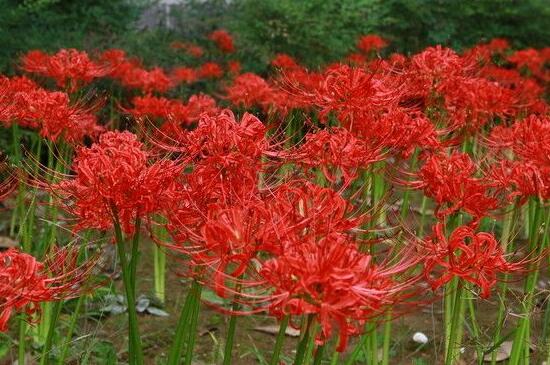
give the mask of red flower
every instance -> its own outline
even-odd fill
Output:
[[[448,124],[453,129],[461,128],[471,132],[477,131],[483,126],[494,118],[499,116],[502,120],[513,113],[513,107],[516,103],[516,99],[513,91],[488,80],[480,78],[450,77],[441,81],[440,85],[436,90],[444,96],[444,106],[449,116]]]
[[[202,94],[196,94],[198,95],[193,95],[189,98],[187,106],[188,110],[188,119],[189,123],[197,122],[203,114],[211,117],[215,116],[219,114],[221,109],[217,105],[215,99],[208,95]]]
[[[273,91],[269,84],[264,79],[257,75],[252,73],[244,73],[235,78],[232,85],[226,87],[227,98],[235,105],[249,109],[256,105],[262,107],[263,110],[267,110],[271,104]]]
[[[388,42],[379,36],[377,35],[365,35],[360,37],[357,43],[357,48],[362,51],[366,53],[370,53],[372,51],[378,51],[388,46]]]
[[[233,75],[239,75],[242,67],[240,62],[236,60],[232,60],[227,63],[228,72]]]
[[[56,82],[58,87],[65,88],[72,92],[89,83],[96,78],[102,77],[108,74],[110,70],[95,63],[90,60],[86,52],[75,50],[77,49],[62,49],[54,55],[50,56],[40,51],[32,51],[23,56],[22,61],[22,67],[25,71],[34,73],[53,78]]]
[[[113,226],[113,213],[117,214],[124,232],[132,233],[135,219],[160,211],[174,196],[177,185],[176,179],[182,168],[173,161],[163,160],[152,163],[147,163],[150,157],[134,134],[127,132],[108,132],[100,136],[99,143],[95,143],[89,148],[83,147],[78,150],[73,165],[75,176],[53,186],[54,191],[61,196],[66,207],[76,218],[76,230],[91,228],[106,230]]]
[[[342,172],[345,186],[356,178],[358,170],[367,168],[374,163],[383,159],[384,157],[380,147],[356,138],[346,130],[342,128],[333,128],[329,130],[323,130],[313,134],[307,134],[305,137],[305,143],[289,153],[288,156],[281,156],[303,166],[314,167],[320,167],[328,181],[335,182],[336,176],[329,169],[334,168]]]
[[[127,59],[125,51],[118,49],[109,49],[102,53],[99,59],[99,63],[106,66],[110,71],[108,76],[119,80],[123,78],[125,74],[129,72],[133,69],[139,66],[139,62],[135,59]]]
[[[198,58],[202,57],[204,54],[204,50],[200,46],[193,44],[189,43],[188,45],[187,43],[186,50],[187,54],[188,54],[193,57]]]
[[[156,67],[148,71],[139,67],[134,67],[127,70],[122,76],[120,80],[123,86],[130,88],[139,89],[146,93],[150,93],[155,91],[163,93],[169,90],[173,85],[169,77],[164,72],[161,68]]]
[[[8,321],[13,311],[24,312],[29,315],[39,312],[41,302],[62,300],[77,296],[82,289],[82,285],[89,276],[94,263],[92,259],[82,266],[77,266],[78,250],[58,250],[43,263],[37,261],[34,257],[12,248],[0,253],[0,332],[6,332]]]
[[[516,65],[518,69],[524,67],[528,69],[533,75],[540,75],[546,60],[542,57],[538,51],[532,48],[522,50],[518,50],[507,58],[508,61]]]
[[[232,37],[227,31],[223,30],[215,30],[207,37],[211,40],[216,43],[217,47],[224,53],[233,53],[235,50]]]
[[[416,279],[403,275],[416,261],[411,258],[391,265],[386,262],[375,264],[372,256],[361,251],[356,241],[347,235],[331,234],[317,239],[313,232],[298,240],[286,242],[281,253],[263,263],[259,274],[273,290],[270,294],[271,302],[267,305],[270,313],[279,317],[286,315],[296,316],[315,315],[322,329],[316,340],[322,344],[327,342],[336,328],[340,337],[337,351],[341,352],[345,350],[348,337],[359,333],[366,322],[382,315],[386,310],[404,302],[411,293],[410,288]]]
[[[234,116],[230,111],[226,110],[215,116],[202,115],[196,130],[191,131],[181,130],[180,135],[175,138],[179,144],[164,147],[170,151],[177,151],[183,154],[184,160],[193,161],[193,170],[184,176],[184,189],[180,192],[178,201],[173,205],[169,215],[169,219],[172,225],[173,234],[183,237],[176,242],[184,242],[190,234],[196,235],[209,211],[213,205],[218,205],[222,209],[235,205],[241,206],[255,196],[259,186],[259,175],[262,170],[261,156],[269,146],[265,136],[265,126],[255,117],[246,112],[240,122],[236,121]]]
[[[476,167],[468,155],[463,153],[454,152],[449,156],[439,153],[434,153],[427,156],[418,174],[419,180],[409,184],[416,188],[422,188],[427,196],[433,198],[437,204],[436,217],[446,217],[462,209],[473,217],[472,225],[476,223],[491,210],[497,207],[497,200],[489,195],[490,184],[488,178],[475,178]]]
[[[319,110],[321,119],[326,122],[330,114],[334,114],[345,128],[352,132],[357,129],[360,122],[367,123],[369,119],[376,118],[382,112],[395,106],[399,100],[400,92],[390,79],[378,74],[370,73],[361,68],[356,68],[341,64],[337,64],[326,70],[316,85],[301,85],[294,83],[287,86],[291,95],[298,100],[299,104],[316,106]],[[365,124],[363,127],[368,128]]]
[[[188,109],[181,101],[174,99],[169,99],[161,97],[146,96],[142,97],[137,96],[132,99],[133,108],[126,110],[137,118],[147,117],[152,118],[157,118],[163,120],[174,120],[180,123],[186,123],[188,119]]]
[[[223,70],[220,65],[214,62],[209,62],[205,63],[196,71],[199,78],[213,79],[222,77],[223,75]]]
[[[85,136],[95,137],[104,129],[97,124],[96,118],[93,113],[95,106],[85,108],[80,105],[71,105],[69,96],[65,93],[47,91],[25,78],[17,77],[12,79],[0,78],[0,88],[4,88],[4,93],[0,98],[0,120],[7,126],[14,122],[22,126],[39,129],[41,135],[55,142],[60,138],[71,144],[77,144],[82,142]]]
[[[198,58],[202,57],[204,53],[204,51],[200,46],[190,43],[185,43],[177,41],[175,41],[170,44],[170,47],[177,50],[177,49],[181,49],[185,50],[187,54],[193,57]]]
[[[364,214],[357,214],[357,209],[347,200],[338,193],[329,188],[324,188],[306,181],[296,180],[278,186],[271,194],[272,198],[267,203],[267,210],[271,212],[270,225],[270,230],[266,232],[266,241],[272,243],[270,251],[274,253],[279,253],[284,244],[284,240],[299,242],[303,237],[312,234],[322,237],[334,232],[350,235],[360,230],[360,228],[370,217]]]
[[[271,64],[274,67],[279,68],[283,70],[289,70],[301,68],[298,64],[295,60],[295,59],[288,55],[283,53],[279,53],[272,59]]]
[[[509,263],[505,258],[503,249],[492,234],[483,232],[477,234],[470,226],[460,226],[451,233],[449,239],[446,239],[443,230],[444,226],[441,222],[435,226],[433,236],[425,242],[426,255],[425,260],[425,276],[430,282],[434,290],[442,286],[454,277],[458,277],[480,287],[480,297],[489,298],[491,289],[497,282],[497,273],[509,273],[521,270],[524,263]],[[437,278],[433,280],[432,273],[441,270]]]
[[[196,81],[197,79],[197,74],[195,70],[191,68],[187,67],[176,67],[172,72],[172,78],[175,82],[176,84],[183,83],[190,84]]]
[[[497,188],[507,193],[508,198],[512,200],[516,197],[520,197],[523,202],[529,197],[539,197],[547,200],[550,196],[550,117],[531,115],[522,121],[518,121],[509,127],[497,127],[493,129],[489,138],[489,145],[494,148],[498,158],[497,164],[491,168],[490,175]]]

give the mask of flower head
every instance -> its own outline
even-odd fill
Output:
[[[484,232],[476,233],[470,226],[460,226],[451,233],[448,239],[444,236],[443,223],[439,223],[435,226],[433,236],[425,242],[426,255],[425,260],[425,275],[430,282],[434,290],[442,286],[454,277],[458,277],[479,287],[481,298],[488,298],[492,287],[497,283],[497,273],[509,273],[521,270],[523,263],[510,263],[506,260],[503,249],[492,234]],[[436,278],[431,277],[434,271],[438,272]]]
[[[227,53],[233,53],[235,50],[232,37],[227,31],[223,30],[216,30],[209,34],[208,38],[213,41],[222,52]]]
[[[63,181],[53,186],[54,191],[66,202],[66,207],[76,218],[76,230],[90,228],[105,230],[113,228],[113,220],[117,217],[125,232],[132,233],[135,220],[159,211],[174,196],[177,185],[176,179],[182,168],[173,161],[163,160],[149,163],[150,156],[134,134],[126,132],[108,132],[101,135],[98,143],[93,144],[90,148],[84,147],[79,149],[73,163],[74,177]]]

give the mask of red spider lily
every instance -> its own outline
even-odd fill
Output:
[[[542,199],[546,199],[550,198],[550,167],[541,167],[527,161],[510,161],[504,160],[492,166],[488,172],[488,176],[499,192],[504,192],[508,201],[513,202],[517,196],[520,198],[520,203],[526,202],[529,197],[539,197]]]
[[[531,115],[526,118],[513,124],[512,126],[506,128],[502,127],[495,127],[491,133],[489,139],[489,143],[494,147],[501,149],[509,149],[513,152],[515,157],[542,166],[550,166],[550,117],[544,116]]]
[[[82,289],[82,285],[90,276],[94,261],[90,260],[82,266],[77,265],[78,250],[59,250],[49,257],[43,263],[39,262],[32,256],[12,248],[0,253],[0,332],[6,332],[8,321],[13,311],[24,312],[30,316],[40,311],[40,302],[63,300],[78,296]]]
[[[100,58],[100,62],[109,66],[111,70],[109,76],[119,81],[124,87],[135,89],[139,89],[146,93],[157,92],[164,93],[174,86],[170,79],[161,68],[156,67],[150,70],[142,68],[139,61],[135,59],[127,59],[124,51],[116,49],[112,49],[104,52]]]
[[[137,118],[147,117],[164,120],[174,120],[180,123],[187,123],[188,109],[180,100],[163,98],[164,97],[145,96],[141,97],[137,96],[132,99],[133,108],[125,110]]]
[[[479,44],[468,50],[463,54],[467,57],[472,58],[478,61],[478,62],[487,63],[491,61],[491,57],[495,54],[500,54],[507,50],[510,46],[506,39],[498,38],[493,38],[489,43],[483,44]]]
[[[497,208],[497,200],[489,194],[490,182],[486,177],[478,178],[474,177],[476,170],[475,164],[467,154],[454,152],[450,155],[439,153],[433,153],[425,157],[425,162],[418,174],[418,180],[406,184],[415,188],[422,188],[426,195],[434,199],[437,205],[435,215],[440,218],[448,217],[461,209],[472,216],[473,220],[471,224],[474,225],[490,211]]]
[[[230,60],[227,65],[227,69],[230,74],[235,76],[240,74],[241,72],[242,66],[240,62],[236,60]]]
[[[465,76],[475,69],[475,62],[471,59],[461,57],[452,50],[439,46],[427,48],[422,52],[412,57],[410,61],[410,66],[407,71],[407,80],[414,85],[414,89],[423,99],[428,100],[432,95],[434,88],[438,86],[441,81],[453,77]]]
[[[126,87],[141,90],[145,93],[150,93],[155,91],[163,93],[169,90],[173,85],[170,79],[161,68],[156,67],[150,70],[146,70],[139,67],[134,67],[127,70],[122,76],[120,80],[121,84]]]
[[[208,38],[213,41],[222,52],[227,53],[233,53],[235,50],[232,37],[227,31],[223,30],[216,30],[211,33]]]
[[[100,136],[99,142],[94,144],[89,148],[83,147],[78,150],[73,165],[74,177],[64,180],[52,187],[64,202],[66,209],[76,217],[75,230],[90,228],[105,230],[113,227],[113,213],[118,216],[123,230],[127,233],[133,233],[135,219],[157,212],[174,197],[177,189],[177,177],[183,168],[171,160],[164,160],[148,163],[150,157],[134,134],[127,132],[108,132]]]
[[[443,145],[439,140],[439,136],[432,122],[421,113],[411,112],[407,113],[400,109],[394,109],[385,114],[375,126],[372,131],[361,131],[362,135],[370,135],[375,139],[379,141],[380,145],[384,147],[390,152],[397,152],[401,158],[409,158],[416,148],[433,151],[439,148]]]
[[[235,78],[232,85],[225,88],[227,97],[234,105],[243,107],[249,109],[256,105],[261,107],[263,110],[267,110],[271,104],[273,91],[269,84],[264,79],[257,75],[252,73],[244,73]]]
[[[26,118],[26,112],[27,108],[21,106],[28,103],[29,95],[37,94],[41,88],[34,82],[24,76],[11,78],[0,76],[0,121],[7,127],[11,126],[13,122],[17,122],[20,125],[27,127],[34,128],[38,128],[38,121]]]
[[[263,170],[261,157],[269,145],[265,137],[265,126],[255,117],[246,113],[240,122],[236,121],[234,115],[227,110],[216,116],[211,117],[204,114],[195,130],[189,131],[182,130],[180,135],[176,137],[177,145],[168,145],[162,146],[171,151],[178,151],[183,153],[186,160],[193,161],[193,170],[184,176],[184,188],[179,192],[178,204],[173,204],[168,214],[171,225],[172,234],[177,236],[176,242],[184,242],[191,233],[198,236],[197,230],[202,226],[210,208],[215,205],[222,207],[230,207],[234,204],[242,204],[257,194],[259,182],[259,173]]]
[[[371,34],[372,35],[365,35],[359,38],[357,45],[357,49],[363,52],[368,53],[372,51],[378,51],[388,46],[388,42],[379,36]]]
[[[514,69],[506,69],[492,65],[486,65],[480,71],[481,75],[489,80],[498,82],[501,85],[513,91],[516,100],[514,105],[511,106],[517,115],[534,113],[545,114],[549,108],[543,100],[544,88],[532,79],[527,79],[521,76],[520,72]]]
[[[365,141],[358,139],[345,129],[341,128],[333,128],[329,130],[324,130],[314,133],[305,135],[305,143],[299,147],[294,151],[290,151],[287,156],[278,155],[285,159],[291,160],[300,165],[311,167],[320,167],[328,180],[335,183],[336,177],[329,169],[334,168],[342,172],[345,186],[347,185],[357,177],[358,169],[364,169],[376,162],[381,161],[384,157],[380,146],[375,146]]]
[[[550,117],[531,115],[523,120],[515,123],[510,127],[496,127],[491,133],[487,143],[497,151],[500,162],[491,168],[490,175],[498,189],[508,192],[508,198],[512,200],[519,196],[523,202],[529,197],[537,196],[546,199],[550,196]],[[512,160],[506,160],[507,155]]]
[[[175,83],[177,84],[181,83],[190,84],[196,81],[198,77],[196,72],[194,69],[187,67],[178,67],[174,69],[173,70],[171,76]]]
[[[135,59],[127,59],[125,51],[118,49],[110,49],[105,51],[101,54],[99,59],[99,63],[104,65],[109,68],[110,72],[109,72],[108,76],[119,80],[123,78],[126,73],[135,68],[140,66],[139,61]]]
[[[170,44],[171,49],[180,49],[184,50],[187,54],[193,57],[198,58],[202,57],[204,53],[204,50],[199,46],[195,44],[189,43],[185,43],[177,41],[175,41]]]
[[[223,76],[223,70],[221,66],[217,63],[213,62],[207,62],[200,66],[201,67],[197,70],[196,70],[198,78],[210,79],[214,79],[219,78]]]
[[[368,63],[368,59],[364,54],[360,53],[352,53],[347,56],[346,59],[351,65],[356,66],[364,66]]]
[[[270,64],[274,67],[284,70],[291,70],[300,68],[299,64],[297,63],[295,59],[288,55],[283,53],[279,53],[271,60]]]
[[[272,198],[267,202],[269,211],[271,215],[270,222],[270,231],[266,231],[266,242],[272,243],[268,250],[273,253],[281,252],[283,240],[292,240],[299,242],[301,237],[313,234],[319,237],[327,236],[332,232],[351,234],[360,231],[360,227],[371,217],[365,214],[357,214],[357,210],[351,203],[336,192],[329,188],[324,188],[306,181],[297,180],[289,182],[277,187],[271,194]]]
[[[443,223],[437,223],[432,236],[425,243],[424,274],[434,290],[444,285],[454,277],[458,277],[479,287],[481,298],[489,298],[492,287],[497,283],[497,274],[504,273],[510,273],[520,271],[524,266],[525,262],[511,263],[507,261],[503,249],[492,234],[484,232],[476,233],[470,226],[461,226],[455,229],[447,239],[444,234],[444,227]],[[432,276],[434,271],[438,272],[436,279]]]
[[[513,114],[513,107],[516,103],[514,92],[495,83],[481,78],[449,77],[442,81],[436,90],[444,96],[444,106],[449,116],[448,124],[450,128],[455,129],[459,128],[471,132],[477,131],[494,117],[499,117],[503,119]]]
[[[351,67],[347,65],[339,64],[327,70],[323,75],[323,79],[313,88],[290,86],[289,92],[304,104],[312,104],[319,108],[321,118],[325,121],[332,112],[348,130],[353,131],[356,126],[354,122],[365,116],[373,116],[397,104],[399,97],[399,91],[394,85],[388,84],[389,80],[382,75],[367,72],[363,69]]]
[[[188,112],[188,118],[189,122],[197,122],[202,115],[206,115],[212,117],[219,114],[221,110],[217,105],[215,99],[208,95],[202,94],[197,94],[190,97],[187,104]]]
[[[244,273],[250,270],[252,265],[258,260],[258,256],[263,250],[264,239],[263,235],[269,215],[263,206],[261,200],[251,197],[250,201],[228,207],[224,205],[212,204],[207,207],[207,215],[201,220],[184,228],[180,224],[179,228],[188,230],[185,244],[178,243],[173,245],[166,245],[170,249],[185,253],[191,260],[191,267],[203,269],[203,283],[211,287],[222,297],[232,292],[235,284]],[[177,228],[173,223],[170,228]]]
[[[186,50],[187,54],[188,54],[193,57],[198,58],[202,57],[204,54],[204,50],[199,46],[195,44],[190,44],[192,43],[188,44],[187,43]]]
[[[85,136],[95,137],[104,129],[97,124],[96,118],[93,113],[96,106],[86,107],[78,105],[71,105],[69,96],[65,93],[46,91],[27,79],[18,77],[11,79],[0,79],[0,83],[6,92],[0,98],[0,119],[6,126],[14,122],[22,126],[39,129],[41,135],[55,142],[60,138],[71,144],[77,144],[82,142]]]
[[[439,46],[434,47],[428,47],[422,52],[412,57],[411,60],[412,71],[421,75],[427,78],[431,81],[439,81],[449,76],[459,75],[464,75],[464,72],[474,66],[472,65],[462,58],[451,49]]]
[[[218,157],[236,152],[253,159],[259,158],[263,152],[267,149],[268,143],[265,137],[265,128],[258,118],[246,112],[238,123],[230,110],[225,110],[215,117],[210,117],[205,115],[200,119],[198,127],[194,130],[188,133],[186,149],[194,156],[199,156],[204,159],[210,157]]]
[[[508,61],[516,65],[518,69],[521,68],[525,68],[529,70],[533,75],[540,75],[546,60],[544,59],[538,51],[532,48],[527,48],[529,49],[519,50],[515,52],[507,58]]]
[[[270,313],[279,317],[286,315],[297,316],[314,314],[319,322],[321,330],[317,338],[318,344],[323,344],[330,338],[336,327],[340,337],[337,351],[342,352],[346,348],[348,337],[359,333],[365,322],[381,315],[390,308],[402,303],[412,294],[410,290],[416,279],[404,273],[417,263],[411,254],[408,259],[393,265],[385,262],[376,265],[372,256],[360,250],[356,241],[347,236],[338,234],[331,234],[318,239],[313,233],[301,237],[299,241],[287,241],[281,253],[263,263],[259,274],[272,289],[271,297],[272,301],[267,305]]]
[[[56,81],[58,87],[64,88],[71,92],[78,90],[82,86],[88,84],[96,78],[102,77],[106,75],[110,72],[109,68],[102,66],[91,61],[86,52],[73,49],[63,49],[51,56],[37,50],[31,51],[22,57],[22,67],[25,71],[38,74],[52,78]]]

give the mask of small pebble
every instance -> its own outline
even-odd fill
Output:
[[[428,338],[424,333],[420,332],[416,332],[415,334],[414,332],[413,338],[412,338],[414,342],[421,344],[425,344],[428,342]]]

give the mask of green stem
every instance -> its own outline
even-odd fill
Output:
[[[464,300],[467,301],[468,305],[470,320],[472,327],[473,336],[475,341],[475,349],[478,361],[480,363],[482,362],[484,357],[483,350],[480,344],[480,331],[478,327],[475,312],[474,298],[473,297],[469,298],[465,298]]]
[[[70,343],[72,342],[72,338],[81,307],[84,300],[84,296],[79,296],[74,312],[72,313],[67,334],[66,333],[65,341],[62,348],[60,357],[57,365],[64,365]]]
[[[232,352],[235,334],[236,331],[237,315],[231,315],[227,334],[224,352],[224,356],[223,365],[227,365],[231,364],[232,356]],[[232,309],[235,313],[239,309],[239,305],[236,297],[232,305]],[[238,298],[241,288],[241,284],[237,282],[236,289],[236,295]]]
[[[330,365],[337,365],[339,362],[340,353],[336,351],[335,351],[332,356],[331,360]]]
[[[301,327],[303,328],[303,332],[302,337],[298,345],[298,346],[295,358],[294,365],[302,365],[304,361],[308,345],[310,341],[312,323],[315,318],[313,314],[309,314],[305,319],[305,325]]]
[[[192,308],[189,328],[188,333],[188,339],[186,347],[186,351],[184,365],[191,365],[193,356],[193,350],[194,348],[198,323],[198,318],[200,310],[202,287],[196,280],[194,280],[192,286],[193,295]]]
[[[27,324],[25,320],[24,315],[21,315],[19,321],[19,332],[18,353],[18,364],[26,364],[26,332]]]
[[[382,359],[382,365],[389,365],[389,357],[391,338],[391,331],[392,323],[391,321],[392,317],[392,313],[391,309],[386,313],[385,318],[384,328],[383,335],[383,345],[382,350],[383,348]]]
[[[285,315],[282,320],[280,324],[280,327],[277,335],[272,357],[270,363],[270,365],[279,365],[279,359],[282,348],[285,338],[286,334],[286,330],[289,322],[289,315]]]
[[[185,335],[187,327],[191,313],[192,303],[194,299],[194,292],[193,287],[196,281],[194,279],[192,285],[187,295],[183,306],[180,315],[176,328],[176,331],[169,355],[167,365],[176,365],[180,363],[181,351],[184,345],[185,339]]]
[[[137,214],[134,226],[134,233],[132,241],[132,247],[130,259],[130,272],[131,288],[133,292],[134,298],[136,298],[136,276],[137,264],[139,260],[139,248],[140,234],[141,220]]]
[[[498,346],[495,346],[499,340],[504,323],[506,308],[506,297],[509,275],[506,274],[503,281],[500,283],[499,290],[499,295],[500,299],[495,332],[493,336],[493,346],[495,349],[491,355],[491,365],[496,365],[496,358],[498,351]],[[510,244],[509,239],[513,223],[519,210],[517,205],[514,204],[506,213],[504,218],[503,227],[500,239],[500,242],[504,252],[507,253],[510,251]]]
[[[235,315],[231,315],[229,323],[229,326],[226,341],[224,353],[224,356],[223,365],[227,365],[231,364],[233,344],[236,330],[237,316]]]
[[[325,345],[319,345],[315,353],[313,364],[314,365],[320,365],[322,361],[324,353]]]
[[[129,334],[129,359],[130,365],[143,365],[143,356],[138,326],[137,315],[135,304],[135,299],[133,287],[134,280],[131,277],[131,268],[127,260],[125,245],[117,212],[115,207],[113,207],[114,227],[118,253],[122,269],[122,276],[126,295],[128,310]]]
[[[529,274],[526,280],[524,290],[526,294],[523,304],[523,313],[516,330],[509,362],[510,365],[529,364],[529,340],[530,319],[534,305],[534,293],[539,272],[540,260],[536,260],[529,266]],[[544,233],[541,240],[539,240],[540,236],[542,210],[539,199],[532,199],[529,203],[529,251],[537,257],[541,254],[547,243],[548,231],[548,227],[550,224],[550,212],[546,211],[545,213]]]
[[[370,364],[377,365],[378,365],[378,345],[377,332],[377,328],[375,323],[373,323],[370,335],[369,337],[370,349],[369,353],[370,357]]]
[[[165,301],[165,293],[166,259],[166,253],[157,245],[153,245],[154,263],[154,285],[155,295],[163,304]]]
[[[52,316],[49,325],[45,343],[43,347],[41,356],[40,365],[45,365],[49,364],[49,353],[51,349],[56,325],[58,319],[64,302],[60,300],[55,303]]]
[[[458,362],[460,354],[462,320],[463,318],[464,301],[462,297],[463,285],[461,280],[458,280],[456,288],[453,308],[453,312],[449,340],[449,345],[447,351],[445,365],[450,365],[455,364]]]

